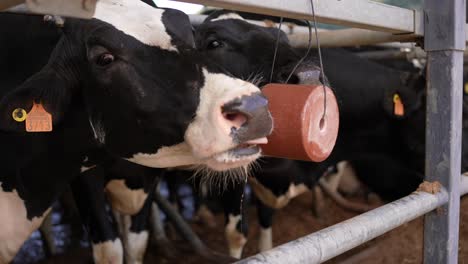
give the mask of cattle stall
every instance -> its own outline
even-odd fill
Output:
[[[463,59],[467,36],[465,29],[466,4],[464,0],[448,0],[443,2],[436,0],[425,0],[423,11],[411,10],[364,0],[342,1],[338,0],[314,1],[316,21],[356,28],[341,31],[344,37],[329,41],[336,42],[351,35],[361,44],[401,41],[407,42],[420,41],[427,55],[428,62],[427,83],[428,90],[426,125],[426,159],[425,163],[426,179],[431,185],[406,197],[351,219],[265,252],[240,261],[238,263],[318,263],[323,262],[405,223],[417,217],[425,214],[424,238],[424,263],[457,263],[460,196],[468,193],[468,181],[464,175],[460,176],[459,167],[461,158],[462,90]],[[310,0],[297,0],[293,1],[279,0],[258,1],[252,0],[179,0],[181,1],[261,14],[300,19],[312,20]],[[11,0],[1,4],[0,8],[15,12],[50,13],[87,18],[93,13],[96,0],[76,0],[66,2],[74,4],[66,5],[64,1],[27,1],[22,6],[23,1]],[[297,29],[297,43],[304,42],[303,31]],[[370,35],[365,43],[358,40]],[[442,185],[439,189],[436,182]]]
[[[349,1],[314,1],[316,21],[375,31],[372,38],[375,44],[383,36],[387,36],[388,41],[413,41],[419,39],[424,40],[424,47],[428,57],[428,70],[427,74],[428,98],[426,123],[426,160],[425,164],[426,180],[433,182],[438,181],[443,185],[442,192],[430,195],[419,193],[414,194],[365,214],[276,248],[241,261],[239,263],[320,263],[378,236],[412,219],[425,213],[424,250],[424,263],[457,263],[460,197],[466,192],[466,181],[460,177],[459,168],[461,157],[461,146],[462,96],[461,92],[463,65],[463,53],[466,41],[465,22],[465,0],[452,0],[442,3],[436,0],[425,0],[423,12],[396,7],[365,0]],[[241,0],[183,0],[188,2],[248,12],[292,18],[313,20],[310,1],[287,1],[275,0],[265,1]],[[353,33],[361,37],[369,31],[359,31]],[[442,125],[441,120],[450,123],[448,129]],[[394,216],[386,218],[385,214]],[[443,209],[435,211],[439,206]]]

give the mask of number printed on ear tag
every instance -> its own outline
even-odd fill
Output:
[[[27,132],[51,132],[52,130],[52,115],[46,111],[43,107],[41,103],[37,104],[33,102],[33,106],[31,110],[28,114],[25,123]]]

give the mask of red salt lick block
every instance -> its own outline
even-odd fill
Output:
[[[262,146],[264,155],[284,158],[309,161],[320,162],[326,159],[331,153],[335,144],[337,137],[339,125],[339,112],[337,102],[333,92],[330,88],[325,87],[326,95],[326,113],[323,117],[324,109],[324,91],[323,86],[307,85],[269,84],[262,89],[263,94],[269,99],[269,108],[273,118],[274,124],[274,128],[272,133],[268,138],[268,144]]]

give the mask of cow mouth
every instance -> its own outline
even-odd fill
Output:
[[[266,137],[264,140],[263,138],[259,140],[248,141],[226,151],[216,154],[212,157],[208,163],[208,166],[215,170],[225,170],[245,166],[249,164],[254,161],[261,156],[261,149],[258,144],[266,144]]]

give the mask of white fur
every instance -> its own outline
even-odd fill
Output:
[[[94,262],[97,264],[123,264],[123,249],[121,241],[118,237],[113,241],[107,241],[95,244],[92,245]]]
[[[111,205],[113,209],[118,211],[123,214],[129,215],[133,215],[137,213],[141,210],[148,195],[143,189],[139,189],[133,190],[127,187],[124,180],[119,179],[109,181],[105,188],[106,193]]]
[[[117,211],[113,210],[114,215],[118,225],[119,233],[122,239],[125,258],[126,264],[138,264],[143,263],[143,260],[147,245],[149,236],[147,231],[143,231],[139,233],[130,232],[130,228],[132,224],[131,218],[129,215],[125,215],[121,214]]]
[[[50,208],[46,210],[43,215],[39,217],[35,217],[31,220],[27,220],[27,211],[24,202],[15,190],[8,192],[3,191],[2,187],[0,182],[0,263],[9,263],[26,240],[32,233],[40,227],[45,216],[50,212]]]
[[[224,14],[220,16],[210,20],[211,21],[215,21],[231,19],[244,20],[246,20],[238,14],[236,13],[226,13],[228,14]]]
[[[272,228],[270,227],[268,228],[260,228],[259,243],[258,248],[259,246],[259,251],[262,252],[266,251],[272,248],[273,247],[272,236]]]
[[[82,173],[87,171],[91,169],[96,167],[96,165],[92,165],[94,166],[88,166],[90,167],[85,166],[81,166],[80,170],[81,172]]]
[[[128,234],[126,248],[125,250],[126,254],[126,263],[129,264],[142,264],[147,246],[148,242],[148,238],[149,236],[147,231],[143,231],[139,233],[135,233],[130,231]]]
[[[228,243],[230,257],[231,256],[235,258],[241,258],[243,248],[247,241],[247,239],[243,234],[238,232],[236,228],[237,224],[241,221],[241,215],[237,215],[235,216],[231,214],[229,214],[228,218],[228,222],[225,228],[225,236]]]
[[[181,143],[168,147],[162,147],[154,154],[138,153],[133,155],[133,157],[126,159],[131,162],[150,167],[162,168],[169,167],[173,167],[189,165],[198,164],[203,163],[203,161],[194,157],[192,153],[191,149],[189,145],[185,143]]]
[[[166,50],[177,51],[177,48],[171,44],[171,36],[166,32],[165,27],[162,21],[162,16],[165,11],[161,9],[154,8],[140,1],[132,0],[101,0],[97,2],[95,13],[93,17],[111,24],[118,29],[147,45],[156,46]]]

